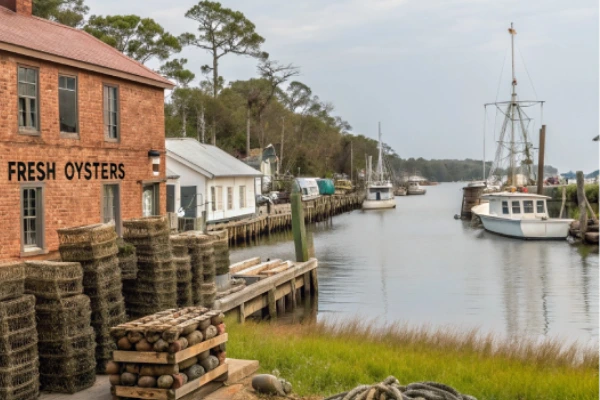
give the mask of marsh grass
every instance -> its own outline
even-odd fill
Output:
[[[294,385],[295,392],[301,395],[330,395],[348,390],[359,384],[376,383],[393,374],[403,384],[420,381],[432,380],[451,385],[461,392],[473,395],[479,399],[598,399],[598,348],[574,343],[567,344],[557,339],[538,341],[522,338],[504,340],[495,335],[482,333],[477,330],[462,331],[451,327],[410,326],[405,324],[378,324],[374,321],[332,321],[301,325],[283,325],[249,322],[242,326],[229,321],[229,329],[228,357],[260,360],[262,372],[270,372],[276,369]]]

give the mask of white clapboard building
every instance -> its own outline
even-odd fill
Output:
[[[166,143],[166,163],[170,176],[177,179],[167,181],[167,198],[172,200],[169,205],[174,209],[166,211],[175,212],[180,209],[180,215],[185,213],[185,218],[205,219],[207,223],[233,220],[253,215],[256,211],[255,200],[255,178],[261,177],[261,172],[251,167],[215,146],[201,143],[191,138],[167,138]]]

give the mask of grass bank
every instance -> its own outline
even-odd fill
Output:
[[[349,390],[359,384],[374,383],[393,375],[403,384],[421,381],[438,381],[452,386],[461,392],[483,399],[495,400],[598,399],[598,349],[575,345],[564,346],[562,342],[554,340],[536,344],[527,340],[502,341],[491,335],[481,335],[477,331],[463,332],[443,328],[413,327],[396,324],[379,327],[369,323],[364,324],[357,322],[299,325],[282,325],[248,322],[243,326],[229,320],[228,329],[230,337],[228,356],[234,358],[256,359],[260,361],[261,371],[268,373],[276,369],[293,384],[295,393],[304,396],[325,396]]]

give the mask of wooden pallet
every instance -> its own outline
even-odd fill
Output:
[[[206,384],[227,373],[228,371],[228,364],[223,364],[205,374],[199,378],[188,383],[177,389],[168,389],[146,388],[122,386],[115,386],[115,395],[119,397],[141,399],[164,400],[174,400],[179,399],[188,394],[200,388]]]
[[[137,363],[160,364],[177,364],[201,353],[207,350],[209,350],[223,343],[227,342],[228,338],[227,332],[210,339],[192,346],[173,354],[162,352],[149,352],[127,351],[118,350],[113,352],[113,361],[123,363]]]

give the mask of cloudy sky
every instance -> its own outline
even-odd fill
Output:
[[[341,116],[353,126],[354,131],[376,138],[377,122],[381,120],[384,139],[403,157],[481,159],[484,124],[487,138],[486,158],[491,160],[498,132],[494,132],[495,111],[491,108],[485,117],[483,103],[510,98],[510,37],[506,30],[513,21],[518,33],[516,37],[516,67],[519,98],[544,100],[543,121],[547,126],[547,162],[563,171],[581,169],[588,172],[598,168],[598,143],[591,141],[599,132],[599,17],[598,0],[438,0],[310,0],[294,1],[272,0],[223,0],[225,6],[242,12],[257,26],[257,32],[267,39],[264,48],[276,60],[297,65],[302,69],[299,80],[311,87],[315,95],[335,105],[335,114]],[[196,30],[195,22],[184,18],[185,11],[195,4],[192,0],[86,0],[92,14],[136,14],[153,18],[174,34]],[[220,72],[227,81],[250,78],[256,74],[256,60],[230,55],[221,59]],[[198,72],[201,65],[209,63],[209,55],[198,49],[188,48],[180,55],[188,58],[190,68]],[[531,110],[533,138],[537,146],[539,128],[542,115],[539,110]]]

